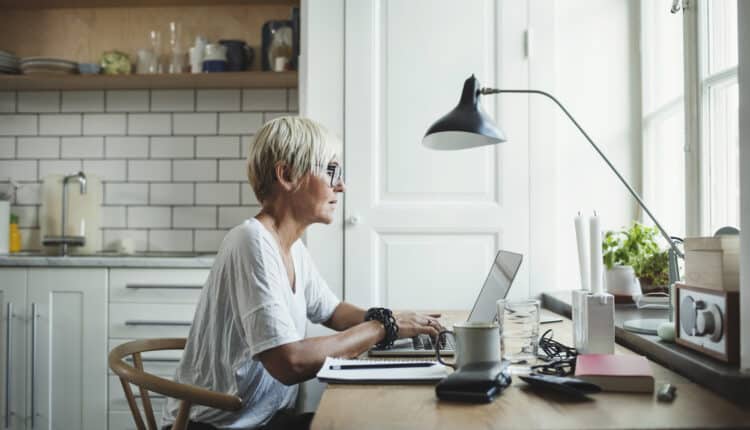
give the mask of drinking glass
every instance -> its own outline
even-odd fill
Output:
[[[538,300],[531,299],[525,300],[513,300],[501,299],[496,302],[501,336],[501,347],[503,359],[509,360],[512,364],[533,365],[537,358],[540,311],[540,304]]]

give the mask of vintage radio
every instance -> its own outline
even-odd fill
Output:
[[[677,343],[728,363],[737,363],[739,359],[739,295],[737,291],[722,291],[679,284],[675,284],[676,324],[675,330]]]

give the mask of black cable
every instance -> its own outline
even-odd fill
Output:
[[[545,363],[532,366],[531,370],[538,373],[557,376],[567,376],[572,375],[575,371],[575,364],[578,353],[576,349],[565,345],[553,339],[553,333],[552,329],[548,329],[539,339],[539,348],[543,354],[539,354],[539,358],[545,361]]]

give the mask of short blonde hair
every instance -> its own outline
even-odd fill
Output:
[[[275,176],[275,167],[277,163],[282,162],[289,168],[291,181],[295,181],[308,173],[319,175],[325,174],[328,163],[336,158],[336,139],[320,124],[312,120],[304,118],[291,116],[285,116],[268,121],[258,130],[253,141],[250,146],[247,161],[247,176],[250,184],[259,202],[263,203],[270,195]]]

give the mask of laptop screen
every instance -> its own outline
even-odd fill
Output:
[[[497,255],[469,316],[468,321],[493,321],[496,317],[497,312],[496,305],[496,301],[500,299],[505,298],[522,262],[522,255],[516,253],[500,250]]]

